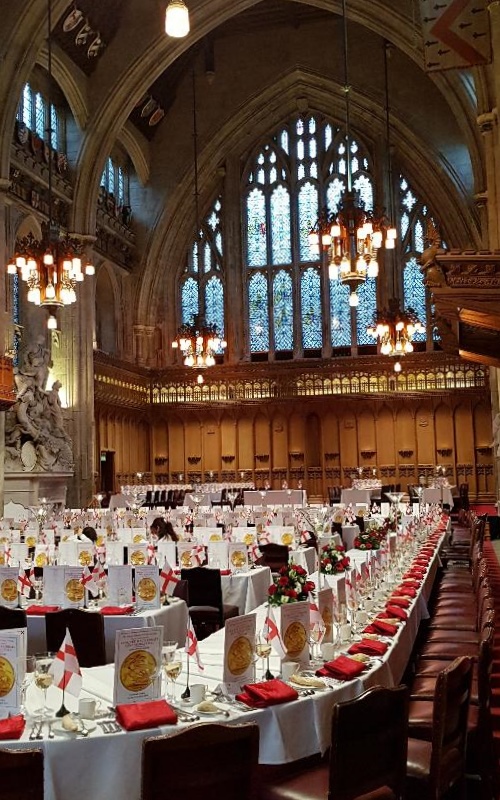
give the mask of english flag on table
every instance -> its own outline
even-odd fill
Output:
[[[265,639],[272,647],[281,660],[286,657],[286,653],[275,619],[273,611],[271,606],[269,606],[267,615],[264,622],[263,633]]]
[[[257,544],[253,543],[249,546],[248,551],[252,562],[255,563],[262,555],[262,554]]]
[[[153,545],[150,541],[147,546],[147,559],[148,565],[154,565],[156,562],[156,552],[154,544]]]
[[[190,556],[195,566],[202,566],[205,560],[205,549],[203,545],[196,545],[191,551]]]
[[[179,581],[179,579],[175,574],[167,559],[165,557],[164,565],[160,572],[161,585],[160,590],[161,594],[172,595],[176,585]]]
[[[91,572],[88,566],[85,566],[83,570],[82,575],[80,579],[80,583],[85,587],[83,588],[90,591],[93,595],[97,595],[99,591],[97,583],[95,581],[94,576]]]
[[[18,591],[25,597],[29,597],[32,586],[31,580],[26,574],[25,570],[20,566],[19,569],[18,579],[17,586]]]
[[[58,688],[78,697],[81,691],[82,685],[82,677],[76,653],[69,630],[67,628],[64,640],[49,669],[54,678],[54,685]]]
[[[102,563],[98,560],[92,570],[92,574],[94,581],[105,579],[107,575],[104,568]]]
[[[191,618],[189,617],[188,627],[186,634],[185,651],[189,657],[195,657],[197,665],[199,670],[204,670],[204,666],[201,661],[198,645],[198,642]]]
[[[325,631],[326,627],[318,607],[313,597],[309,594],[310,625],[311,629],[317,626],[321,630]]]
[[[9,544],[5,542],[4,547],[4,562],[6,566],[10,566],[11,565],[12,557],[12,552]]]

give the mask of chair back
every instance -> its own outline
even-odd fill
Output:
[[[402,798],[405,784],[407,752],[408,707],[409,697],[408,687],[385,688],[378,686],[369,690],[354,700],[337,704],[334,708],[332,723],[332,741],[330,757],[329,800],[353,800],[359,796],[385,788],[390,789],[396,798]],[[363,759],[363,766],[360,770],[360,754],[367,754]]]
[[[195,567],[181,570],[181,579],[188,583],[189,603],[190,606],[207,606],[219,609],[222,615],[223,606],[220,570],[203,567]]]
[[[4,800],[44,800],[44,757],[42,749],[28,749],[20,750],[0,748],[0,797]]]
[[[172,595],[185,601],[189,606],[189,585],[187,580],[181,580],[176,583],[172,593]]]
[[[91,667],[104,665],[106,661],[104,626],[103,616],[98,613],[89,613],[80,609],[65,609],[60,611],[47,613],[45,619],[47,649],[51,652],[57,652],[63,642],[67,628],[70,633],[80,667]]]
[[[0,606],[0,630],[6,630],[20,628],[27,628],[27,619],[26,612],[21,609],[13,609],[2,606]]]
[[[289,551],[287,546],[273,543],[266,544],[259,545],[259,549],[262,554],[256,562],[258,566],[268,566],[272,572],[276,572],[284,566],[288,565]]]
[[[256,724],[227,725],[212,723],[189,727],[172,735],[149,738],[143,742],[142,761],[142,800],[164,800],[165,796],[194,800],[249,800],[253,791],[258,758],[259,730]]]
[[[472,677],[473,660],[465,656],[454,660],[451,665],[439,673],[436,683],[433,710],[432,750],[429,779],[430,791],[429,796],[440,797],[453,786],[462,784],[465,777],[465,762],[468,714]]]

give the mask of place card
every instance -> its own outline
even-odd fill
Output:
[[[132,704],[159,699],[161,695],[161,660],[163,640],[163,627],[156,627],[120,630],[116,631],[115,646],[115,662],[113,704]]]
[[[148,565],[144,566],[137,566],[135,569],[135,585],[136,607],[138,611],[142,611],[154,609],[158,609],[160,605],[159,571],[157,565]]]
[[[247,545],[256,544],[256,527],[238,526],[232,526],[232,537],[236,542],[236,540],[244,542],[246,546]]]
[[[18,631],[13,630],[0,632],[0,717],[18,714],[21,703],[21,687],[24,673],[21,660],[26,652],[26,645],[24,637]]]
[[[82,568],[73,566],[63,566],[63,593],[59,603],[63,608],[80,608],[84,606],[85,602],[85,588],[81,581],[82,575]]]
[[[219,527],[215,526],[207,527],[203,529],[204,531],[202,542],[207,545],[212,542],[215,543],[223,541],[223,529]]]
[[[317,596],[317,603],[319,611],[325,625],[325,633],[323,638],[323,642],[333,642],[333,624],[336,619],[334,604],[336,601],[333,591],[331,587],[326,587],[318,591]]]
[[[110,565],[108,568],[108,599],[110,604],[115,605],[124,605],[132,603],[133,597],[132,569],[130,565]]]
[[[228,544],[228,560],[229,568],[233,571],[239,570],[240,571],[248,570],[248,552],[247,545],[242,541],[239,542],[235,541]]]
[[[133,566],[140,566],[147,565],[148,561],[148,542],[142,542],[140,543],[133,543],[128,545],[128,563]]]
[[[18,566],[4,566],[0,568],[0,605],[10,608],[15,608],[19,605],[19,601],[17,585],[19,570]]]
[[[223,680],[226,690],[230,694],[236,694],[244,684],[252,681],[254,674],[254,662],[256,627],[256,618],[255,613],[227,619],[224,629],[224,655]]]
[[[310,616],[309,601],[303,601],[301,602],[295,602],[280,606],[280,628],[281,636],[286,653],[285,661],[295,661],[301,664],[301,668],[306,668],[309,664],[309,644]]]
[[[34,567],[46,567],[49,563],[49,549],[48,545],[42,544],[38,544],[35,546],[34,559]]]

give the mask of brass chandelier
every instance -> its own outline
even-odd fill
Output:
[[[412,352],[414,348],[412,341],[415,333],[425,333],[425,328],[418,318],[414,310],[409,308],[401,312],[398,300],[393,298],[389,304],[389,309],[377,313],[375,319],[371,325],[367,327],[367,333],[378,340],[380,351],[383,355],[400,357]]]

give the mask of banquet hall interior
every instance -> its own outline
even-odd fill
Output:
[[[0,251],[6,276],[0,284],[0,435],[4,456],[0,470],[0,499],[35,507],[43,497],[72,509],[107,506],[123,489],[160,507],[178,487],[204,485],[282,492],[303,491],[311,504],[339,503],[342,492],[373,485],[412,500],[418,487],[450,490],[450,510],[487,514],[494,537],[500,470],[500,155],[497,106],[500,93],[500,2],[410,0],[109,0],[0,0]],[[165,11],[171,5],[182,16],[189,9],[189,30],[166,33]]]

